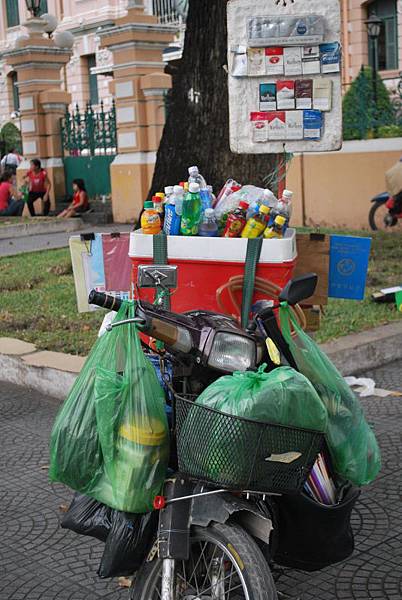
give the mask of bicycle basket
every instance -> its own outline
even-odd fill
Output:
[[[235,416],[195,403],[192,396],[182,396],[175,394],[175,420],[179,471],[184,475],[222,487],[238,490],[248,490],[292,494],[300,491],[323,444],[324,437],[321,432],[262,422]]]

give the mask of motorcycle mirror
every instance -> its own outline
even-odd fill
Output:
[[[317,274],[313,273],[307,273],[309,274],[302,275],[290,280],[282,290],[279,296],[279,300],[288,302],[288,304],[293,305],[312,296],[316,288],[318,280]]]

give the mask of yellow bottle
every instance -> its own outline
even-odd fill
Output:
[[[161,230],[161,222],[160,217],[158,213],[154,208],[152,201],[146,201],[144,204],[144,210],[141,217],[141,223],[142,233],[154,235],[159,233]]]
[[[284,226],[286,222],[286,218],[280,215],[275,218],[273,225],[265,230],[264,234],[264,238],[268,239],[277,238],[283,238],[283,233]]]
[[[269,215],[270,210],[269,206],[261,205],[258,213],[255,217],[251,217],[247,222],[242,232],[241,237],[244,238],[257,238],[263,233],[266,228],[268,215]]]

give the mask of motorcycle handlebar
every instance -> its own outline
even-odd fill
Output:
[[[102,292],[98,292],[92,289],[88,298],[88,303],[96,305],[100,307],[115,311],[118,311],[121,307],[123,301],[119,298],[106,294]]]

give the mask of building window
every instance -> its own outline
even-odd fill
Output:
[[[96,55],[94,54],[92,55],[88,55],[87,60],[88,71],[89,93],[89,99],[91,104],[94,105],[99,103],[99,98],[97,74],[92,74],[91,69],[96,67]]]
[[[16,0],[6,0],[7,25],[9,28],[17,26],[20,24],[19,12],[18,3]]]
[[[40,10],[39,15],[40,17],[43,13],[44,14],[48,13],[48,7],[47,0],[41,0],[40,5]]]
[[[10,75],[10,77],[12,88],[13,107],[14,111],[19,111],[20,107],[19,93],[17,84],[18,80],[17,74],[18,73],[14,72]]]
[[[368,15],[375,14],[383,20],[380,36],[378,37],[377,69],[382,70],[387,70],[398,69],[398,34],[397,11],[397,0],[376,0],[368,6]],[[369,61],[371,66],[373,66],[372,49],[371,45],[373,42],[369,39]]]

